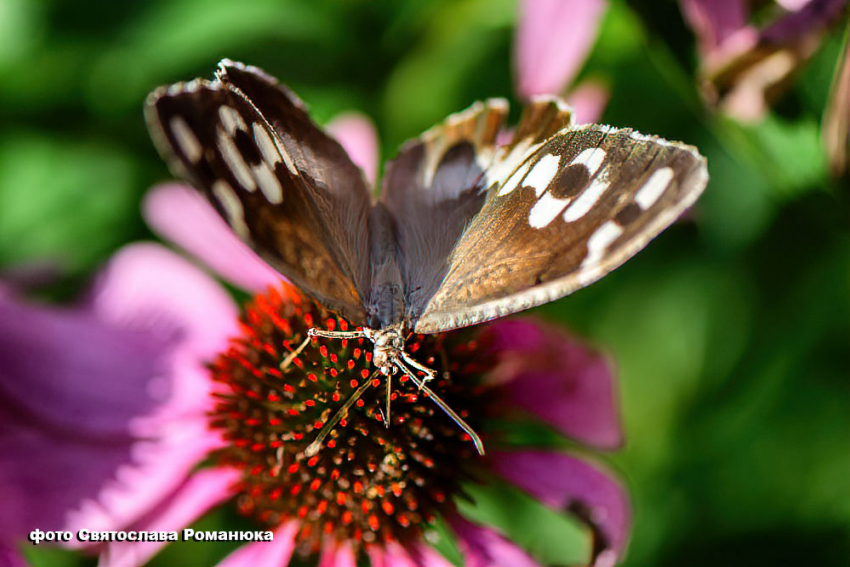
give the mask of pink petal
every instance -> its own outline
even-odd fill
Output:
[[[356,567],[356,559],[350,543],[346,542],[340,545],[333,543],[326,544],[322,551],[318,567]]]
[[[540,565],[524,551],[491,529],[476,525],[458,516],[453,516],[450,522],[459,539],[458,544],[465,559],[465,567],[537,567]]]
[[[116,325],[136,330],[154,332],[164,336],[172,335],[202,361],[210,359],[227,346],[227,340],[237,332],[238,309],[226,291],[205,273],[168,249],[153,243],[128,245],[114,256],[98,283],[91,302],[93,311],[102,319]]]
[[[2,543],[0,543],[0,567],[27,567],[27,563],[22,556],[16,549],[6,546]]]
[[[372,567],[452,567],[452,564],[432,548],[426,545],[420,545],[406,551],[402,546],[394,542],[388,542],[384,548],[374,546],[367,549]]]
[[[168,362],[172,351],[165,338],[105,323],[84,310],[57,310],[18,304],[6,298],[0,300],[0,429],[0,499],[5,505],[0,511],[0,535],[13,533],[19,536],[35,528],[62,529],[67,513],[85,501],[97,501],[105,487],[130,467],[141,467],[151,479],[166,480],[184,458],[197,462],[198,457],[182,445],[172,461],[150,463],[139,451],[133,423],[156,413],[179,381]],[[185,431],[205,423],[202,413],[185,419]],[[149,445],[161,442],[157,437],[144,442]],[[182,473],[170,480],[181,482]]]
[[[580,124],[598,123],[608,102],[610,95],[608,88],[600,83],[588,80],[579,84],[576,88],[571,91],[567,97],[569,104],[573,107],[575,114],[575,123]]]
[[[493,470],[551,507],[560,510],[569,510],[581,516],[598,530],[598,534],[602,536],[601,547],[613,549],[617,554],[622,554],[629,536],[631,516],[628,498],[622,487],[607,474],[585,462],[569,455],[542,451],[518,451],[514,452],[495,452],[491,454]]]
[[[226,557],[217,567],[285,567],[289,562],[295,547],[295,536],[299,526],[298,522],[292,521],[281,526],[274,531],[274,538],[272,542],[254,542],[241,547]]]
[[[240,474],[233,469],[213,468],[202,470],[194,474],[174,492],[170,498],[146,516],[124,529],[155,531],[179,531],[188,526],[209,510],[232,496],[231,486],[238,480]],[[99,567],[132,567],[144,564],[168,543],[166,542],[111,542],[101,556]],[[76,527],[93,530],[104,529],[98,526],[84,524]],[[272,542],[264,545],[273,546]]]
[[[491,380],[502,385],[508,402],[534,414],[562,433],[595,447],[611,449],[621,446],[623,439],[618,407],[615,378],[608,360],[558,329],[527,319],[514,319],[494,323],[489,327],[500,362],[491,375]]]
[[[361,168],[370,184],[374,186],[376,181],[379,162],[378,136],[373,122],[365,115],[355,112],[348,112],[337,116],[326,126],[326,131],[338,141],[346,151],[354,164]]]
[[[515,40],[516,89],[520,97],[527,99],[536,94],[557,94],[562,92],[581,67],[597,36],[601,20],[607,5],[604,0],[521,0],[519,22]]]
[[[148,414],[165,398],[151,392],[151,385],[157,378],[168,374],[169,338],[128,329],[104,321],[85,309],[58,309],[26,304],[15,300],[13,296],[0,296],[0,398],[5,402],[1,405],[16,411],[11,416],[22,423],[39,424],[51,435],[60,434],[68,440],[96,437],[123,437],[129,439],[127,422],[134,417]]]
[[[746,0],[680,0],[680,7],[684,17],[697,36],[701,52],[706,55],[717,48],[730,37],[746,27],[749,16]]]
[[[199,259],[223,277],[238,286],[251,292],[263,291],[270,285],[276,285],[283,277],[261,259],[245,244],[241,241],[210,204],[196,190],[184,185],[171,183],[157,186],[149,191],[142,204],[143,214],[150,227],[162,237],[175,243]]]
[[[777,3],[785,9],[789,11],[795,11],[799,10],[812,1],[810,0],[776,0]]]

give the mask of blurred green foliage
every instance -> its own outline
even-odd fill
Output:
[[[612,354],[619,370],[627,445],[607,461],[626,481],[634,501],[634,528],[626,565],[843,565],[850,556],[850,300],[850,245],[847,180],[830,180],[819,138],[819,122],[840,48],[840,32],[829,38],[773,113],[759,124],[747,126],[708,113],[694,88],[695,50],[675,2],[613,2],[598,42],[582,73],[606,82],[612,95],[603,121],[693,143],[708,157],[711,182],[694,212],[621,269],[587,290],[538,310]],[[146,94],[159,84],[209,75],[223,55],[261,66],[294,88],[323,122],[342,110],[360,109],[377,121],[385,159],[393,156],[400,142],[480,97],[512,96],[511,45],[516,16],[513,0],[394,2],[388,0],[296,1],[127,0],[122,2],[0,0],[0,270],[47,259],[55,261],[66,277],[45,294],[56,300],[80,291],[101,263],[123,243],[150,237],[137,206],[147,186],[170,176],[148,140],[140,109]],[[572,563],[581,556],[580,528],[528,506],[531,516],[499,525],[550,564]],[[158,564],[208,565],[224,556],[230,548],[182,543],[166,550]],[[35,565],[79,564],[76,555],[28,551]],[[219,510],[204,520],[204,526],[243,525],[231,510]],[[542,525],[566,538],[543,537],[536,531]],[[480,494],[481,515],[492,502]]]

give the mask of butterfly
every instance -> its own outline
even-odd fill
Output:
[[[575,125],[570,108],[556,96],[534,99],[525,109],[508,143],[498,143],[508,114],[508,102],[497,98],[476,103],[404,144],[396,157],[386,165],[380,197],[374,198],[360,169],[352,163],[343,147],[312,121],[304,104],[293,92],[259,68],[223,59],[212,81],[200,79],[159,88],[148,96],[145,115],[153,141],[174,172],[192,182],[207,198],[240,238],[296,286],[358,328],[352,331],[310,330],[300,347],[284,359],[283,368],[315,337],[344,338],[364,337],[372,341],[375,371],[387,377],[388,410],[391,375],[404,372],[468,433],[483,454],[480,438],[424,383],[436,374],[404,351],[405,333],[438,333],[491,320],[563,297],[595,281],[626,261],[681,215],[700,196],[708,181],[706,161],[694,147],[603,125]],[[308,447],[308,456],[318,450],[322,437]],[[342,417],[355,397],[336,414]]]

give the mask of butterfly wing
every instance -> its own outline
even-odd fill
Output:
[[[557,100],[537,101],[525,112],[510,143],[499,149],[491,167],[483,173],[485,193],[481,207],[467,220],[445,260],[447,267],[439,284],[412,321],[415,332],[434,333],[486,321],[557,299],[593,282],[626,261],[675,220],[699,197],[707,182],[706,161],[693,147],[641,135],[631,130],[597,125],[558,128],[569,121],[569,113]]]
[[[483,191],[485,181],[484,174],[492,164],[498,135],[508,112],[507,102],[500,98],[477,103],[465,111],[454,114],[402,147],[397,157],[386,165],[381,200],[396,221],[396,230],[403,284],[406,291],[405,303],[407,320],[415,320],[422,311],[428,298],[433,296],[449,271],[448,257],[470,219],[480,211],[486,197]]]
[[[197,80],[159,89],[150,95],[145,113],[154,143],[176,173],[186,178],[205,194],[236,233],[284,276],[329,308],[362,325],[366,319],[364,306],[369,290],[369,243],[368,216],[372,201],[361,171],[352,163],[344,149],[311,121],[301,101],[273,78],[258,69],[223,60],[214,81]]]

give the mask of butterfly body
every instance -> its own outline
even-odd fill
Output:
[[[434,374],[403,351],[405,333],[437,333],[505,316],[564,296],[595,281],[622,264],[678,218],[700,196],[708,180],[706,161],[693,146],[600,125],[574,125],[569,107],[556,97],[535,99],[527,106],[507,143],[500,137],[508,112],[507,100],[497,99],[477,102],[405,144],[387,165],[379,199],[374,200],[361,171],[351,161],[343,147],[314,124],[298,97],[261,69],[223,59],[213,81],[196,80],[158,89],[149,96],[145,115],[155,144],[176,173],[188,179],[206,196],[239,237],[295,285],[361,330],[347,333],[313,330],[312,337],[345,337],[355,333],[374,342],[374,363],[384,377],[403,371],[420,384],[416,371],[429,378]]]

